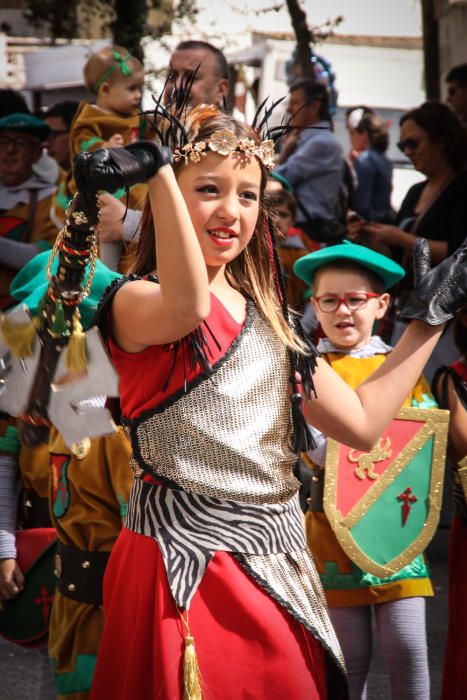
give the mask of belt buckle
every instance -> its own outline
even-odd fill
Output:
[[[63,569],[63,565],[62,558],[60,554],[56,553],[54,559],[54,570],[53,572],[57,579],[62,577]]]

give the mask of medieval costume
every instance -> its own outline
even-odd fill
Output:
[[[21,447],[20,464],[23,480],[30,490],[37,491],[50,510],[50,517],[58,538],[55,572],[57,584],[49,625],[49,651],[58,697],[70,700],[85,700],[89,695],[103,624],[102,595],[102,579],[111,548],[118,535],[126,512],[132,477],[129,465],[130,447],[121,427],[116,433],[97,438],[84,440],[70,448],[56,429],[52,427],[49,443],[32,448]],[[46,288],[45,270],[48,254],[38,256],[23,268],[12,284],[12,293],[17,301],[23,301],[35,315]],[[85,326],[89,325],[103,289],[116,276],[97,261],[91,292],[80,305],[81,318]],[[104,397],[97,397],[90,402],[97,405],[103,404]]]
[[[344,510],[341,473],[353,471],[351,462],[359,459],[350,453],[338,475],[331,471],[327,483],[336,484],[335,497],[341,500],[332,503],[332,510],[325,509],[323,502],[326,465],[330,470],[327,436],[312,428],[316,446],[301,457],[312,471],[309,507],[306,516],[307,541],[316,564],[330,609],[330,615],[343,650],[348,670],[350,697],[356,700],[366,698],[366,686],[372,650],[372,620],[374,616],[391,685],[391,694],[395,697],[404,689],[407,698],[428,698],[429,682],[423,596],[434,595],[423,553],[405,565],[388,567],[393,572],[379,575],[370,569],[364,570],[366,559],[349,533],[348,518],[350,509]],[[323,320],[324,330],[328,330],[332,338],[322,338],[317,346],[321,355],[349,386],[355,389],[371,376],[386,360],[392,349],[377,336],[367,336],[356,329],[353,342],[344,340],[338,347],[339,333],[334,336],[334,324],[354,324],[358,330],[364,322],[373,323],[378,317],[375,310],[366,310],[366,305],[353,311],[349,301],[329,292],[326,278],[315,280],[315,274],[319,271],[348,275],[345,279],[366,283],[377,298],[403,276],[403,270],[389,258],[367,248],[349,243],[343,243],[311,254],[296,262],[294,268],[298,276],[312,286],[317,299],[337,297],[335,308],[329,310],[329,327]],[[346,494],[353,504],[353,513],[372,488],[366,484],[384,484],[372,464],[367,475],[358,471],[364,466],[358,462],[353,481],[346,482]],[[402,405],[420,408],[436,407],[425,380],[421,377]],[[381,541],[373,538],[374,546],[370,559],[376,559],[375,549],[384,549],[384,535],[380,532]],[[395,451],[391,445],[388,454],[380,454],[381,459],[389,458]],[[369,284],[368,274],[377,274],[377,280]],[[407,648],[410,648],[410,662],[404,663],[404,657],[408,658]],[[347,310],[339,311],[344,302]],[[348,297],[359,292],[348,291]],[[407,625],[403,620],[404,616],[411,622]],[[371,510],[366,501],[365,512]],[[335,518],[330,514],[339,511]],[[427,470],[432,468],[428,460]],[[331,498],[327,488],[326,497]],[[373,460],[379,461],[375,453]]]
[[[135,479],[126,522],[107,571],[104,588],[106,623],[92,693],[93,698],[179,697],[185,622],[195,639],[202,683],[208,697],[224,697],[228,687],[230,698],[251,697],[326,697],[326,680],[320,672],[322,654],[326,654],[329,698],[346,697],[342,660],[335,636],[326,614],[321,586],[306,545],[297,495],[298,484],[292,470],[296,458],[287,443],[290,417],[287,395],[289,373],[285,349],[251,302],[244,323],[239,325],[212,294],[212,311],[201,329],[169,347],[151,346],[141,353],[125,353],[109,338],[111,357],[122,378],[121,399],[124,426],[132,442]],[[210,375],[205,363],[196,361],[196,346],[202,337],[213,371]],[[232,664],[219,664],[215,650],[221,649],[223,658],[232,658]],[[151,675],[139,673],[140,663],[153,670]],[[125,639],[124,651],[115,641]],[[111,678],[103,669],[113,667]]]
[[[414,596],[430,596],[434,595],[427,565],[422,554],[396,573],[386,578],[380,578],[362,570],[346,555],[338,541],[324,512],[322,500],[322,484],[324,477],[325,438],[320,434],[314,434],[319,447],[315,454],[320,464],[313,463],[313,453],[304,456],[314,475],[309,509],[306,516],[307,541],[318,569],[328,603],[332,607],[372,605]],[[335,348],[327,338],[319,341],[318,348],[322,355],[338,374],[351,386],[355,388],[368,378],[385,360],[391,349],[377,336],[373,336],[367,346],[348,352]],[[419,408],[437,406],[431,397],[429,387],[424,379],[421,378],[402,406],[415,406]]]
[[[465,642],[465,631],[467,624],[467,607],[465,595],[467,580],[467,562],[465,554],[467,547],[467,484],[465,459],[458,466],[454,457],[452,471],[454,515],[451,524],[449,540],[449,593],[448,624],[443,673],[442,700],[459,700],[467,694],[467,648]],[[436,393],[441,406],[448,409],[447,380],[449,376],[463,408],[467,411],[467,366],[464,360],[459,360],[446,367],[440,367],[433,378],[433,388],[440,387]],[[460,479],[463,473],[464,480]]]

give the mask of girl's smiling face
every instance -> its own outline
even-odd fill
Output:
[[[197,163],[182,164],[177,170],[177,180],[186,203],[208,268],[218,268],[224,266],[237,257],[248,244],[254,233],[259,213],[259,206],[262,187],[262,177],[261,168],[256,158],[234,152],[225,157],[211,151]]]

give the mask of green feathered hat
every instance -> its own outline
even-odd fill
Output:
[[[349,241],[344,241],[340,244],[326,247],[299,258],[293,265],[294,273],[311,287],[316,273],[320,268],[338,261],[348,261],[366,267],[378,276],[383,282],[385,291],[389,289],[405,276],[405,270],[390,258],[367,247],[356,244]]]

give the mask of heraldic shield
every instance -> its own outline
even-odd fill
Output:
[[[437,409],[402,408],[370,452],[361,452],[329,439],[326,460],[324,494],[324,509],[338,541],[350,559],[363,570],[380,577],[390,576],[409,563],[423,551],[433,536],[439,521],[442,497],[449,412]]]

